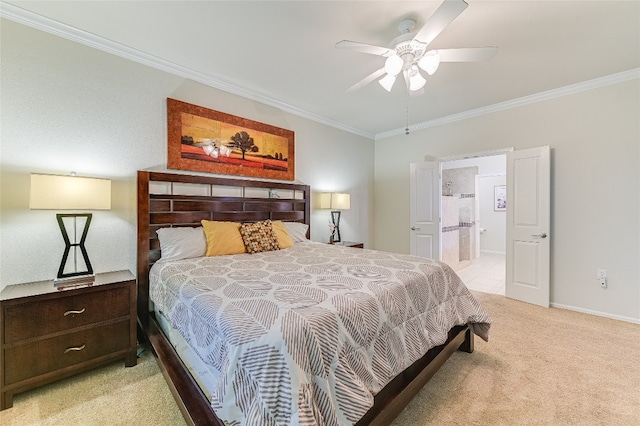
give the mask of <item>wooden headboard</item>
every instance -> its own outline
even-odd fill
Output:
[[[280,182],[273,182],[148,171],[138,171],[137,178],[138,193],[137,200],[137,216],[138,220],[137,245],[138,315],[141,320],[146,320],[149,310],[149,269],[160,258],[161,252],[156,230],[165,227],[188,226],[199,226],[201,220],[209,220],[243,222],[251,222],[269,219],[273,220],[292,221],[310,224],[310,186],[306,185]]]

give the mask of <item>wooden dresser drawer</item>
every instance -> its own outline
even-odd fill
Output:
[[[33,338],[67,330],[86,325],[129,315],[130,285],[96,291],[86,292],[71,297],[57,298],[43,301],[18,304],[5,307],[4,318],[4,328],[5,332],[4,343],[9,344]]]
[[[129,346],[130,331],[130,321],[126,319],[116,323],[50,338],[6,348],[3,368],[5,368],[4,375],[5,385],[9,385],[26,379],[74,365],[122,350],[127,350]]]

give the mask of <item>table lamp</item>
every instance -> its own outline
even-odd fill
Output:
[[[340,242],[341,238],[339,229],[340,215],[340,210],[346,210],[350,209],[350,194],[346,193],[320,193],[320,208],[327,209],[331,208],[332,222],[334,224],[337,237],[334,237],[333,242]]]
[[[62,210],[111,210],[111,181],[107,179],[77,177],[73,172],[71,176],[40,174],[31,174],[30,201],[29,205],[30,209]],[[57,213],[56,218],[65,243],[65,249],[54,285],[59,285],[74,280],[92,281],[94,277],[93,270],[85,247],[85,243],[92,217],[92,213]],[[85,223],[80,237],[78,240],[78,222]],[[78,265],[78,249],[81,253],[84,263],[84,267]],[[70,223],[73,234],[71,239],[67,228]],[[72,263],[69,259],[71,249],[73,249]]]

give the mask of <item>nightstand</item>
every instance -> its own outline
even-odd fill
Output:
[[[334,243],[334,245],[338,245],[347,247],[358,248],[364,248],[364,244],[362,242],[344,241],[340,241],[342,242]]]
[[[52,280],[6,286],[0,295],[0,411],[13,406],[13,395],[122,358],[128,368],[137,364],[136,305],[136,280],[130,270],[96,274],[94,283],[88,286],[59,290],[55,288]]]

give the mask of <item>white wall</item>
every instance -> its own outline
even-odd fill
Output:
[[[640,172],[640,79],[629,81],[430,128],[376,141],[375,162],[375,249],[409,253],[409,163],[422,160],[430,156],[438,158],[512,147],[516,150],[543,145],[551,146],[551,301],[554,305],[638,321],[640,317]],[[609,288],[603,291],[595,280],[598,267],[609,271]]]
[[[73,170],[80,175],[112,178],[112,211],[95,211],[86,245],[95,272],[136,268],[136,170],[143,169],[164,170],[166,165],[166,98],[169,97],[295,131],[296,181],[311,185],[313,191],[338,191],[351,193],[351,209],[342,213],[341,232],[345,239],[363,241],[367,246],[372,239],[373,156],[374,146],[371,140],[286,113],[276,109],[132,62],[7,20],[1,20],[1,46],[0,215],[0,289],[9,284],[55,278],[64,246],[53,211],[28,210],[29,174],[33,172],[66,174]],[[328,242],[329,211],[315,211],[315,204],[312,208],[311,239]]]
[[[478,189],[476,196],[478,199],[479,209],[480,245],[480,251],[484,251],[506,253],[506,211],[495,211],[494,204],[494,187],[506,185],[506,175],[477,175]]]

